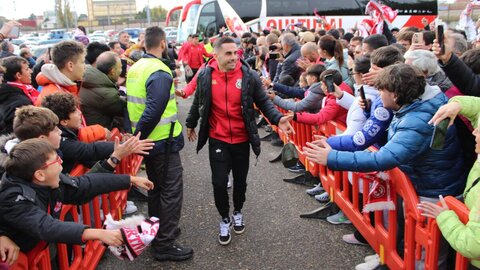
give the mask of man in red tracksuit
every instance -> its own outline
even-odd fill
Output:
[[[212,54],[208,53],[205,48],[203,44],[199,42],[199,35],[195,33],[192,37],[191,44],[185,48],[185,50],[183,53],[182,58],[186,71],[189,67],[191,69],[193,74],[190,76],[186,76],[187,83],[191,81],[191,80],[195,75],[198,70],[205,62],[204,57],[211,58]]]
[[[236,45],[233,39],[224,36],[214,43],[214,57],[197,76],[197,86],[193,103],[186,121],[187,136],[190,141],[194,141],[197,137],[195,129],[201,117],[198,139],[197,152],[209,141],[209,155],[214,193],[215,204],[221,216],[219,239],[220,244],[226,245],[231,242],[231,226],[237,234],[242,234],[245,228],[243,217],[241,211],[245,201],[246,185],[246,180],[249,168],[250,144],[257,157],[260,153],[260,140],[255,120],[254,103],[272,124],[276,125],[287,133],[292,133],[293,129],[289,122],[293,117],[284,116],[277,110],[266,95],[258,74],[238,58]],[[231,169],[233,173],[234,183],[233,195],[234,211],[231,220],[227,188],[228,176]]]

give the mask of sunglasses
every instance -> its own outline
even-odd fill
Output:
[[[49,163],[47,163],[41,167],[40,168],[40,169],[44,169],[56,163],[62,164],[63,162],[63,160],[59,157],[61,156],[57,155],[57,158],[53,161]]]

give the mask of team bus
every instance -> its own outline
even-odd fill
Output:
[[[326,21],[335,28],[341,27],[347,29],[352,28],[363,19],[370,18],[364,13],[369,0],[303,0],[299,1],[289,0],[228,0],[228,4],[226,0],[194,0],[185,5],[172,9],[167,16],[167,26],[172,12],[181,11],[177,36],[178,42],[183,42],[190,33],[201,33],[208,37],[217,36],[221,27],[226,26],[224,10],[225,5],[230,5],[246,25],[254,30],[259,28],[273,27],[279,29],[283,29],[296,24],[301,23],[309,29],[319,27],[320,21],[314,14],[315,9],[320,16],[325,16]],[[435,19],[438,13],[438,5],[436,0],[385,0],[379,2],[398,11],[398,15],[391,24],[394,27],[414,26],[423,27],[421,21],[424,17],[431,21]],[[223,1],[220,6],[219,1]]]

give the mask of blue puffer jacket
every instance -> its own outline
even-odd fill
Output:
[[[333,150],[329,153],[327,165],[330,169],[350,171],[382,171],[392,169],[398,166],[410,179],[418,195],[428,197],[435,198],[439,195],[458,195],[462,193],[465,186],[468,171],[464,164],[463,157],[455,126],[451,126],[448,130],[444,150],[433,150],[429,147],[434,127],[428,123],[440,106],[447,103],[447,97],[435,86],[427,86],[424,95],[418,100],[396,112],[388,131],[389,142],[377,152],[342,152]]]

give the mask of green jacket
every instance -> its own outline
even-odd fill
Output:
[[[126,100],[121,98],[114,82],[111,81],[108,76],[96,68],[88,65],[85,70],[84,78],[82,84],[79,95],[81,102],[81,109],[88,125],[99,124],[109,129],[113,129],[113,120],[115,116],[123,117],[126,109]]]
[[[455,212],[451,210],[442,212],[436,219],[439,227],[443,235],[453,248],[464,256],[472,259],[471,263],[475,266],[480,268],[480,182],[473,187],[472,186],[476,179],[480,177],[480,160],[477,159],[468,176],[465,192],[469,190],[468,194],[464,194],[464,198],[465,204],[470,211],[469,218],[469,222],[465,225],[461,222]],[[478,105],[480,102],[480,98],[468,96],[456,96],[448,102],[460,102],[462,110],[459,113],[469,119],[473,127],[478,127],[480,114],[480,108]]]

